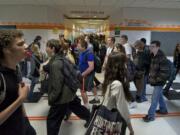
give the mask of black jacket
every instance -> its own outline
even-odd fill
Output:
[[[169,71],[170,73],[169,69],[170,70],[167,59],[163,52],[160,50],[159,50],[156,55],[157,56],[153,56],[151,60],[150,70],[149,77],[149,83],[154,86],[161,86],[165,84],[167,79],[169,76]]]
[[[49,79],[48,95],[48,99],[49,105],[55,105],[67,103],[72,101],[75,97],[76,96],[64,82],[64,76],[62,70],[63,66],[63,62],[62,58],[65,57],[58,54],[54,56],[53,56],[49,63],[50,64]]]

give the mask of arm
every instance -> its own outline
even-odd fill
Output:
[[[170,70],[169,67],[167,60],[164,58],[162,61],[162,58],[159,65],[159,67],[160,65],[159,70],[156,80],[158,82],[166,81],[166,80],[169,76],[169,74],[167,74],[169,71]]]
[[[127,124],[128,128],[129,129],[131,134],[133,135],[134,133],[130,119],[130,116],[128,107],[127,102],[125,98],[124,92],[122,84],[118,81],[116,81],[114,85],[113,87],[112,85],[111,92],[112,96],[114,96],[116,100],[116,105],[118,110],[122,116],[125,120]]]
[[[35,69],[35,62],[33,58],[34,57],[31,57],[30,62],[31,63],[30,66],[30,77],[31,77]]]
[[[41,70],[45,72],[49,73],[50,69],[50,64],[48,59],[46,62],[41,65]]]
[[[107,63],[108,57],[106,54],[104,61],[102,68],[102,70],[106,70],[105,69]]]
[[[26,86],[23,87],[19,86],[19,97],[9,106],[7,108],[0,112],[0,125],[4,123],[2,122],[4,122],[15,112],[17,108],[21,106],[23,102],[26,98],[29,90],[30,89]]]
[[[86,76],[94,70],[94,61],[88,61],[88,66],[89,66],[82,74],[83,78],[84,77]]]

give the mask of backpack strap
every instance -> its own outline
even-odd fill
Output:
[[[0,92],[0,103],[4,100],[6,93],[6,82],[3,74],[0,72],[0,77],[1,75],[2,80],[4,87],[3,85],[4,89],[1,91]]]

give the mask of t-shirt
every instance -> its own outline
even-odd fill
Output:
[[[132,55],[132,49],[129,43],[127,43],[123,45],[125,49],[126,55]]]
[[[79,69],[82,74],[88,67],[89,67],[88,62],[94,62],[94,56],[92,52],[90,52],[87,48],[87,50],[81,53],[80,52],[79,61]]]
[[[17,72],[11,69],[3,67],[0,66],[0,71],[3,75],[5,79],[7,85],[6,86],[6,94],[5,98],[1,104],[0,105],[0,112],[2,111],[12,104],[18,97],[18,89],[19,85],[18,85],[20,80],[18,75]],[[25,123],[25,118],[23,114],[22,106],[21,106],[19,107],[18,107],[4,123],[0,125],[0,135],[15,135],[13,134],[21,135],[25,135],[25,128],[24,121]],[[1,87],[0,89],[2,89]]]
[[[108,55],[112,52],[113,48],[108,47],[106,52],[106,56],[110,56]]]
[[[93,45],[90,43],[88,43],[88,50],[89,50],[93,52]]]

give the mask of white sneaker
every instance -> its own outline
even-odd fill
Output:
[[[134,102],[130,102],[129,105],[129,107],[130,109],[137,108],[137,104],[134,100]]]

